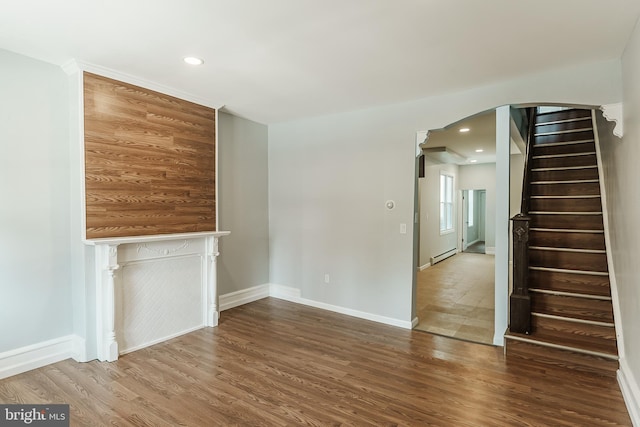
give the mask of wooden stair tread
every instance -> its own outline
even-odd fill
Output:
[[[534,155],[547,154],[556,154],[574,152],[578,152],[593,151],[594,138],[592,131],[584,131],[580,132],[576,132],[557,134],[534,136]]]
[[[600,195],[600,187],[599,182],[592,180],[586,180],[582,182],[558,182],[532,183],[531,188],[531,196],[551,196],[555,195],[560,196],[597,195]]]
[[[586,131],[591,131],[593,130],[591,117],[583,117],[585,118],[577,119],[552,122],[540,122],[536,119],[535,132],[536,137],[543,135],[559,133],[566,133]]]
[[[555,229],[542,229],[543,231],[536,229],[530,231],[529,242],[530,246],[537,246],[562,247],[576,249],[605,250],[605,244],[604,233],[592,232],[579,232],[557,231],[552,231]]]
[[[602,296],[610,296],[610,284],[608,275],[601,276],[551,271],[530,270],[529,275],[529,287],[567,292],[576,292]]]
[[[607,272],[608,267],[606,254],[602,253],[566,252],[547,250],[536,250],[530,249],[529,254],[529,265],[535,267],[545,267],[584,271]]]
[[[558,111],[542,113],[538,113],[535,120],[536,124],[542,124],[551,122],[585,118],[591,118],[591,111],[587,109],[567,109]]]
[[[535,168],[556,167],[565,166],[587,166],[596,164],[597,161],[595,152],[591,151],[591,152],[574,153],[544,154],[534,155],[532,159],[532,167]]]
[[[532,181],[559,181],[582,180],[598,179],[598,169],[590,166],[586,166],[578,169],[562,169],[544,170],[550,168],[536,168],[540,170],[536,170],[532,171]]]
[[[590,324],[586,324],[558,318],[554,319],[536,316],[532,316],[532,330],[531,337],[544,342],[552,343],[589,351],[617,356],[617,350],[615,328],[611,326],[605,326]]]
[[[604,228],[602,214],[596,215],[588,215],[564,214],[560,215],[546,214],[530,214],[531,219],[530,228],[557,229],[591,230],[603,230]]]
[[[550,334],[544,333],[521,334],[510,332],[509,335],[513,338],[526,342],[550,348],[560,349],[577,353],[590,355],[607,359],[618,360],[617,350],[612,350],[608,347],[591,344],[586,346],[585,343],[566,337],[559,338]]]
[[[570,196],[564,197],[540,196],[534,197],[530,199],[530,211],[560,211],[564,212],[581,211],[589,211],[593,212],[598,211],[602,211],[601,199],[599,194],[597,195],[592,195],[589,197],[582,197]]]
[[[530,293],[531,305],[531,311],[533,312],[585,320],[590,321],[613,323],[613,314],[611,301],[607,301],[560,295],[554,295],[538,293]]]
[[[521,360],[525,360],[534,365],[545,367],[567,369],[579,372],[583,372],[610,377],[615,377],[619,365],[617,360],[573,351],[555,348],[529,342],[518,341],[519,336],[508,331],[505,335],[505,353],[507,363]],[[526,334],[523,338],[527,338]]]

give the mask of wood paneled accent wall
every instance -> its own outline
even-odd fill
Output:
[[[215,110],[140,87],[84,72],[84,141],[86,220],[86,238],[90,239],[210,231],[216,231],[215,204]]]

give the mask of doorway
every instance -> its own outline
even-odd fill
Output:
[[[462,252],[471,253],[486,254],[486,248],[485,228],[486,220],[486,189],[466,189],[462,191],[462,222],[461,226],[462,234],[461,248]]]
[[[478,168],[466,168],[470,173],[463,176],[460,182],[454,177],[456,192],[461,188],[474,189],[485,189],[485,254],[466,254],[459,249],[461,239],[456,235],[453,248],[437,257],[437,261],[445,262],[457,258],[461,255],[494,256],[494,331],[492,344],[500,346],[504,344],[504,333],[508,324],[509,260],[509,219],[516,211],[512,208],[517,204],[522,182],[524,144],[512,109],[508,104],[489,111],[483,112],[435,131],[417,131],[416,136],[416,155],[426,159],[424,148],[428,148],[427,142],[431,140],[430,136],[446,130],[463,132],[462,122],[490,114],[494,117],[492,136],[492,152],[486,154],[494,155],[495,161],[494,165],[484,165],[476,158],[468,158],[468,164]],[[438,213],[429,207],[437,206],[437,200],[429,204],[424,202],[423,197],[428,193],[429,182],[426,162],[422,167],[419,162],[415,172],[417,177],[415,205],[416,224],[414,238],[414,266],[418,267],[414,272],[414,302],[412,310],[413,321],[419,330],[421,322],[428,317],[424,314],[425,302],[429,301],[430,295],[420,289],[421,273],[439,265],[430,263],[430,259],[434,257],[433,242],[445,242],[426,225],[429,218],[438,217]],[[488,186],[477,180],[479,172],[487,172],[487,168],[494,170],[494,182]],[[442,147],[434,147],[432,156],[451,157],[457,155]],[[461,203],[454,207],[456,222],[456,228],[460,230]],[[470,156],[483,155],[481,148],[470,152]],[[433,238],[425,238],[429,233]],[[449,258],[445,258],[451,254],[456,254]]]

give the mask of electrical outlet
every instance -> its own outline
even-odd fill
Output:
[[[330,278],[329,274],[325,274],[324,277],[324,282],[326,283],[330,283]]]

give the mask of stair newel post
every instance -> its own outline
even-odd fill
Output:
[[[513,254],[513,288],[510,297],[510,332],[530,334],[531,330],[531,303],[528,288],[528,281],[529,259],[528,255],[529,237],[529,226],[530,218],[522,214],[518,214],[512,218]]]

